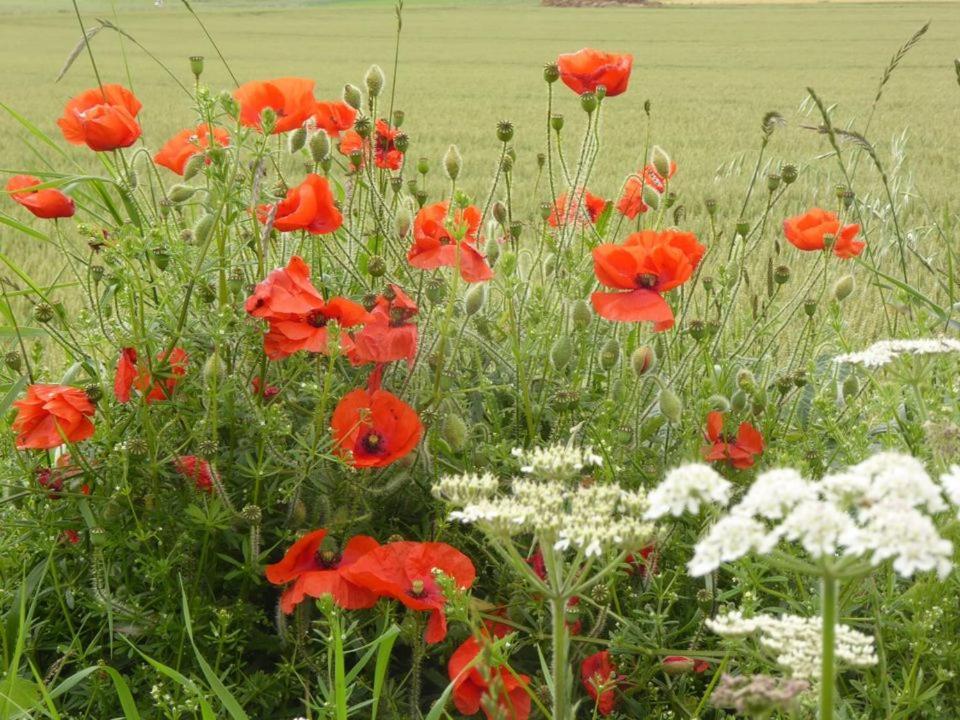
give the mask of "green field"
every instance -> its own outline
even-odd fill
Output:
[[[732,206],[750,177],[763,113],[778,109],[789,121],[772,145],[774,162],[794,162],[803,168],[804,202],[825,202],[833,187],[833,162],[819,159],[826,147],[823,139],[797,125],[819,123],[804,102],[809,85],[835,106],[835,120],[862,132],[883,70],[898,47],[928,19],[932,29],[892,76],[868,133],[886,164],[894,169],[908,208],[927,202],[941,209],[954,201],[960,156],[953,151],[960,95],[953,69],[960,5],[953,3],[845,4],[576,9],[545,9],[534,3],[414,2],[405,11],[397,94],[411,140],[410,156],[438,159],[449,142],[459,144],[465,155],[464,189],[480,196],[498,153],[494,124],[504,118],[515,122],[519,174],[529,196],[542,143],[545,89],[539,68],[558,54],[588,45],[634,53],[636,60],[629,93],[607,104],[603,154],[590,190],[610,197],[642,154],[647,129],[641,106],[649,98],[653,109],[652,140],[668,149],[681,168],[674,184],[695,223],[703,222],[702,199],[708,195]],[[254,3],[196,3],[238,78],[244,80],[291,74],[315,77],[319,98],[338,96],[344,82],[360,83],[368,64],[376,62],[391,72],[395,21],[390,1],[314,5],[293,0],[284,7]],[[68,0],[12,1],[0,26],[3,68],[0,98],[59,139],[55,121],[66,98],[96,82],[83,54],[61,82],[54,79],[80,35]],[[79,4],[88,24],[105,16],[132,35],[189,83],[188,55],[207,55],[206,82],[216,90],[232,84],[197,24],[178,1],[170,0],[158,8],[149,0],[116,2],[116,8],[99,1]],[[114,33],[104,31],[92,41],[104,80],[129,83],[143,101],[144,140],[152,150],[191,120],[188,100],[159,66]],[[23,143],[24,133],[7,116],[0,119],[0,168],[21,170],[42,165]],[[29,271],[44,278],[45,250],[3,231],[0,244]],[[575,97],[561,88],[558,110],[567,116],[567,144],[574,145],[583,118]],[[87,151],[70,148],[77,158],[88,162]]]

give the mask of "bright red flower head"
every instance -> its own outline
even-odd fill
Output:
[[[525,675],[514,676],[506,666],[482,668],[475,664],[467,670],[468,666],[482,651],[480,640],[471,636],[455,650],[448,663],[448,675],[453,684],[453,702],[459,713],[467,716],[477,714],[482,708],[487,720],[527,720],[531,710],[531,698],[527,688],[530,679]],[[492,713],[489,704],[494,701],[498,712]],[[490,698],[494,692],[496,697]]]
[[[421,269],[435,269],[439,267],[458,267],[462,278],[467,282],[482,282],[492,278],[493,274],[484,257],[476,248],[481,215],[479,209],[472,205],[456,211],[448,218],[449,202],[440,202],[421,208],[414,219],[414,243],[408,252],[407,259],[411,266]]]
[[[704,660],[697,660],[684,656],[667,656],[662,660],[661,665],[662,669],[668,674],[673,675],[685,674],[691,672],[699,674],[707,671],[710,667],[710,663]]]
[[[322,101],[316,103],[314,117],[318,128],[323,130],[331,137],[339,137],[341,133],[351,129],[354,124],[357,114],[356,110],[342,101]]]
[[[403,162],[403,154],[396,146],[396,139],[403,133],[397,128],[393,128],[385,120],[377,119],[375,126],[375,131],[373,135],[375,165],[381,169],[394,170],[400,169]],[[364,150],[365,146],[363,138],[354,130],[348,129],[343,132],[339,148],[341,154],[348,156],[355,152]]]
[[[788,218],[783,223],[784,235],[789,242],[802,251],[822,251],[825,247],[825,236],[829,235],[833,236],[832,252],[839,258],[848,259],[860,255],[867,244],[856,239],[861,227],[857,224],[847,225],[841,228],[838,216],[834,213],[814,207],[805,214]]]
[[[16,444],[17,449],[50,449],[58,447],[66,442],[76,443],[93,436],[94,426],[90,419],[95,414],[95,407],[83,390],[67,386],[54,384],[33,384],[28,386],[24,397],[14,402],[17,414],[12,426],[17,433]]]
[[[140,136],[141,129],[135,118],[142,106],[139,101],[129,89],[117,84],[110,84],[84,91],[66,103],[63,115],[57,122],[66,140],[75,145],[86,145],[94,151],[108,151],[131,146]]]
[[[702,448],[703,457],[709,462],[729,462],[734,468],[743,469],[753,466],[756,456],[761,455],[764,449],[764,440],[762,434],[750,423],[744,422],[739,425],[736,435],[732,436],[723,433],[724,419],[724,413],[717,411],[708,413],[705,434],[707,441],[712,444]]]
[[[374,538],[362,534],[351,538],[340,553],[331,543],[324,543],[328,531],[321,529],[307,534],[294,543],[279,562],[266,566],[266,576],[269,582],[278,585],[292,583],[281,594],[280,606],[283,613],[292,613],[295,607],[307,597],[320,598],[329,594],[337,606],[349,610],[370,608],[377,602],[377,593],[353,583],[345,577],[345,571],[359,559],[380,546]]]
[[[371,317],[360,304],[339,296],[325,301],[310,281],[310,269],[299,256],[292,256],[286,267],[274,270],[254,289],[254,293],[246,300],[245,309],[250,315],[267,320],[269,328],[264,338],[264,351],[271,360],[278,360],[300,351],[329,354],[329,322],[335,322],[340,328],[350,328],[366,322]],[[341,336],[341,348],[350,351],[354,345],[344,332]]]
[[[285,199],[277,203],[273,227],[282,232],[305,230],[312,234],[326,234],[334,232],[342,225],[342,215],[336,206],[327,180],[321,176],[310,173],[299,186],[288,189]],[[272,209],[272,205],[262,205],[257,209],[260,222],[265,223]]]
[[[584,220],[583,215],[584,210],[591,223],[595,224],[606,206],[606,200],[591,193],[585,189],[580,190],[581,199],[577,202],[568,203],[567,193],[563,193],[557,197],[554,207],[547,221],[550,226],[557,227],[562,223],[566,225],[573,224],[582,224]]]
[[[600,85],[605,87],[607,97],[613,97],[626,92],[632,67],[633,56],[629,54],[608,53],[585,47],[576,53],[562,54],[557,58],[557,66],[564,84],[579,95],[589,92],[595,92]]]
[[[658,553],[655,545],[651,544],[644,547],[638,552],[634,554],[627,555],[625,561],[628,565],[630,574],[634,574],[644,579],[657,574],[659,563]]]
[[[286,77],[268,81],[252,81],[242,85],[234,91],[234,96],[240,107],[240,124],[262,130],[261,117],[262,111],[269,107],[276,113],[277,120],[272,132],[274,134],[286,132],[301,127],[305,121],[315,113],[316,101],[313,95],[314,80],[292,77]]]
[[[356,467],[385,467],[410,453],[416,446],[421,438],[423,427],[417,412],[395,395],[383,389],[357,389],[346,394],[339,402],[332,415],[331,422],[335,452]]]
[[[661,196],[666,189],[666,181],[651,163],[643,169],[642,175],[638,174],[631,175],[624,185],[623,192],[617,204],[618,211],[627,218],[634,219],[640,214],[647,212],[649,208],[643,198],[643,192],[645,188],[649,188]],[[670,177],[676,172],[676,164],[671,162]]]
[[[587,693],[595,702],[599,715],[608,716],[614,712],[616,705],[616,688],[623,678],[617,675],[616,668],[612,661],[608,649],[592,654],[584,659],[581,664],[581,682]]]
[[[182,130],[171,138],[154,157],[154,162],[171,170],[179,175],[183,175],[185,167],[189,159],[196,154],[204,151],[210,147],[210,127],[206,124],[200,124],[196,128]],[[229,134],[225,129],[214,127],[213,136],[216,145],[223,147],[229,145]]]
[[[147,368],[142,368],[133,382],[133,386],[142,393],[147,404],[169,399],[180,379],[185,376],[188,362],[188,355],[181,347],[174,347],[166,357],[162,351],[156,357],[153,376]],[[126,362],[123,352],[117,368],[120,375],[122,364],[124,376],[128,370],[125,366]],[[126,386],[126,396],[129,397],[130,387]],[[115,376],[115,395],[117,391],[117,380]],[[117,395],[119,400],[122,395]]]
[[[220,479],[208,461],[193,455],[177,457],[174,462],[175,471],[183,477],[194,482],[196,489],[210,494],[213,490],[214,478]]]
[[[348,580],[384,597],[396,599],[412,610],[431,612],[425,635],[426,643],[440,642],[445,638],[447,630],[445,610],[446,600],[435,578],[434,572],[439,571],[453,579],[456,586],[463,589],[470,588],[477,574],[471,560],[457,549],[444,543],[402,541],[380,546],[365,555],[343,572]]]
[[[418,326],[409,320],[419,312],[416,304],[403,291],[399,286],[391,284],[389,292],[379,296],[366,324],[353,338],[353,349],[349,356],[351,362],[358,365],[371,362],[382,363],[404,360],[412,367],[416,357],[418,341]]]
[[[117,363],[114,381],[114,394],[117,401],[124,404],[130,401],[133,385],[138,375],[137,363],[138,357],[137,351],[133,348],[123,348]]]
[[[38,218],[46,219],[67,218],[75,215],[75,204],[72,198],[55,188],[46,188],[38,190],[30,189],[42,183],[41,179],[27,175],[18,175],[11,178],[6,185],[6,189],[14,200]]]
[[[280,388],[268,383],[261,383],[261,379],[259,376],[255,376],[251,383],[251,389],[254,395],[261,397],[265,400],[270,400],[280,393]]]

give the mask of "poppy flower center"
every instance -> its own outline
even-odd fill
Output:
[[[635,278],[635,282],[639,288],[643,288],[647,289],[652,288],[656,285],[658,279],[657,276],[651,273],[640,273]]]
[[[425,584],[423,580],[419,579],[412,580],[411,587],[409,594],[413,597],[422,597],[425,593]]]
[[[364,451],[370,454],[380,454],[385,451],[383,435],[374,430],[369,430],[361,439],[360,444]]]
[[[322,569],[334,569],[338,567],[341,559],[340,555],[332,550],[324,550],[322,549],[315,552],[314,559],[317,565]]]
[[[330,319],[320,310],[313,310],[307,317],[307,323],[312,326],[318,328],[322,328],[326,326]]]

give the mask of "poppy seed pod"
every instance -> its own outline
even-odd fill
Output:
[[[774,282],[780,285],[786,284],[790,279],[791,275],[791,271],[789,267],[785,265],[775,267],[773,275]]]
[[[536,157],[538,168],[542,169],[546,162],[546,153],[539,152]]]
[[[442,278],[437,277],[430,280],[427,285],[426,294],[429,300],[434,303],[438,303],[442,302],[446,295],[446,285]]]
[[[448,148],[443,158],[443,163],[446,174],[451,181],[456,181],[460,173],[462,165],[462,158],[457,146],[451,144]]]
[[[796,166],[788,163],[781,168],[780,176],[785,184],[789,185],[796,181],[798,174],[798,170]]]
[[[447,413],[441,423],[441,434],[443,438],[454,452],[459,452],[463,450],[466,445],[469,433],[469,429],[462,417],[455,413]]]
[[[581,107],[586,113],[591,114],[596,110],[598,103],[597,94],[590,92],[581,95],[580,98]]]
[[[523,223],[519,221],[515,221],[510,224],[509,230],[511,238],[515,241],[519,241],[524,227]]]
[[[573,345],[569,337],[563,335],[554,342],[550,349],[549,357],[552,366],[559,371],[564,369],[569,363],[573,354]]]
[[[501,142],[506,143],[512,139],[514,134],[514,127],[512,123],[508,121],[499,121],[497,127],[497,137]]]
[[[295,154],[302,150],[305,145],[307,137],[307,132],[305,127],[301,126],[289,134],[288,141],[288,149],[291,154]]]
[[[716,212],[717,208],[717,203],[716,199],[712,198],[707,198],[704,202],[705,208],[708,214],[711,218],[715,217]]]
[[[554,83],[559,79],[560,75],[558,66],[554,63],[549,63],[544,66],[543,76],[545,81],[550,84]]]
[[[392,117],[392,125],[396,128],[400,128],[403,124],[405,117],[404,111],[400,110],[394,110]]]
[[[662,387],[658,397],[658,405],[661,413],[671,425],[679,423],[682,417],[683,407],[681,400],[670,388]]]
[[[169,264],[170,255],[163,247],[153,248],[151,252],[154,263],[160,271],[165,271]]]
[[[4,359],[5,365],[11,370],[15,372],[20,372],[22,365],[22,357],[18,351],[10,351],[5,354]]]
[[[36,321],[42,323],[47,323],[53,320],[55,312],[52,306],[44,302],[41,302],[34,306],[33,311],[33,316]]]
[[[805,313],[808,317],[812,318],[816,312],[817,306],[816,300],[812,299],[806,299],[803,304],[803,308]]]
[[[767,185],[768,191],[772,193],[777,190],[780,186],[782,178],[779,174],[773,173],[767,174]]]
[[[671,164],[671,159],[664,149],[655,144],[651,152],[651,161],[658,174],[663,178],[667,178],[670,176]]]
[[[564,116],[561,114],[552,114],[550,120],[550,124],[553,130],[559,133],[562,129],[564,125]]]
[[[429,163],[428,158],[422,157],[418,160],[417,167],[417,172],[422,175],[428,174],[429,170]]]
[[[574,326],[581,329],[586,327],[593,321],[593,312],[590,306],[586,301],[581,299],[574,302],[571,311],[571,318]]]
[[[331,146],[329,137],[326,132],[319,132],[310,137],[309,148],[311,158],[314,163],[320,163],[329,156]]]
[[[206,159],[203,153],[196,153],[188,159],[184,165],[183,176],[184,180],[189,180],[198,174],[198,173],[204,166]]]
[[[204,56],[191,56],[189,59],[190,68],[192,73],[198,82],[204,70]]]
[[[353,85],[348,83],[344,87],[342,96],[345,103],[355,110],[359,110],[362,105],[362,97],[360,89]]]
[[[406,153],[409,147],[409,136],[404,133],[398,133],[394,139],[394,145],[397,151],[401,153]]]
[[[386,263],[383,257],[375,255],[370,257],[367,263],[367,273],[373,277],[382,277],[386,272]]]
[[[833,287],[833,296],[838,301],[843,301],[852,294],[855,289],[855,284],[854,277],[848,274],[839,278],[835,283]]]
[[[599,358],[599,362],[600,366],[603,370],[608,371],[615,367],[620,355],[620,346],[614,338],[609,338],[602,347]]]
[[[512,171],[515,159],[514,155],[506,154],[502,159],[501,164],[501,168],[504,173],[509,173]]]
[[[656,361],[656,355],[653,349],[648,346],[640,346],[634,350],[631,356],[631,366],[635,374],[639,377],[647,373],[654,365]]]
[[[736,223],[736,235],[744,239],[749,232],[750,228],[750,223],[743,221]]]
[[[468,317],[472,316],[479,312],[482,308],[486,297],[486,286],[482,283],[477,283],[472,285],[465,295],[464,300],[464,306],[465,312]]]
[[[377,65],[373,63],[367,71],[364,79],[369,95],[374,98],[379,96],[385,84],[385,75],[382,69]]]
[[[417,203],[419,208],[423,208],[426,203],[428,196],[427,192],[423,190],[418,190],[415,194],[415,199]]]
[[[354,129],[361,138],[368,138],[371,134],[373,130],[373,123],[369,117],[361,115],[357,117],[354,123]]]
[[[357,150],[350,153],[349,158],[350,162],[354,169],[358,169],[362,165],[363,159],[363,154],[361,150]]]

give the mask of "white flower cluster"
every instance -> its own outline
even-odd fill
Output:
[[[577,447],[570,445],[555,444],[550,446],[528,450],[517,448],[513,449],[512,454],[522,462],[521,473],[551,479],[577,476],[585,467],[602,465],[604,459],[592,451],[592,447]]]
[[[816,678],[820,676],[822,657],[822,630],[820,618],[808,618],[787,614],[778,616],[763,614],[745,619],[740,611],[734,611],[707,622],[708,629],[724,637],[740,637],[756,635],[760,646],[774,654],[778,663],[797,678]],[[873,638],[846,625],[838,624],[836,628],[835,653],[840,662],[851,667],[868,667],[878,662],[874,647]]]
[[[840,355],[834,358],[834,363],[858,364],[866,367],[881,367],[893,361],[903,354],[918,355],[938,354],[956,352],[960,352],[960,340],[945,338],[931,338],[929,339],[897,340],[885,340],[877,342],[862,351]]]
[[[499,488],[499,480],[490,473],[477,474],[473,473],[465,473],[460,475],[444,476],[433,486],[433,495],[439,499],[444,499],[456,505],[464,505],[487,498],[495,494]]]
[[[795,470],[779,469],[762,473],[741,499],[701,539],[688,566],[692,575],[701,576],[750,553],[767,554],[782,541],[798,544],[813,559],[841,556],[864,558],[875,566],[891,559],[895,572],[907,578],[918,572],[935,571],[942,579],[952,570],[952,543],[941,537],[931,516],[948,509],[943,492],[956,505],[960,505],[960,465],[941,477],[940,485],[932,479],[918,460],[898,453],[882,452],[840,473],[825,476],[821,481],[807,481]],[[723,503],[730,486],[719,484],[708,467],[687,465],[672,471],[650,495],[650,508],[647,517],[698,511],[700,503],[708,500]]]

